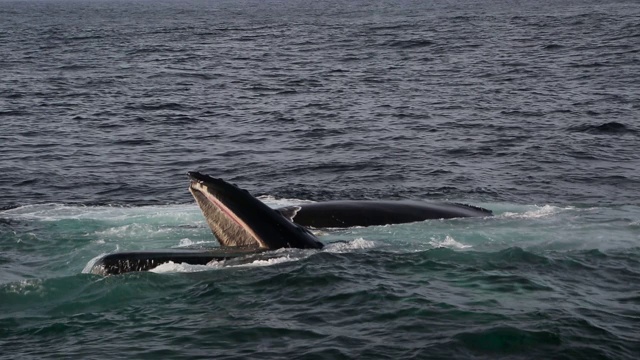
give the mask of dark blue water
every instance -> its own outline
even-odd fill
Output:
[[[0,0],[0,358],[308,358],[491,358],[634,359],[640,356],[640,47],[640,5],[635,1],[337,1],[259,0],[240,1]],[[273,206],[311,200],[404,198],[460,201],[493,209],[495,217],[319,232],[321,241],[347,240],[320,251],[282,250],[247,264],[216,263],[205,266],[166,264],[152,272],[102,278],[82,272],[100,254],[126,250],[213,246],[217,244],[187,191],[186,171],[199,170],[237,183]]]

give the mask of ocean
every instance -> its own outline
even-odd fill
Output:
[[[559,0],[555,1],[461,0],[0,0],[0,359],[115,358],[338,359],[637,359],[640,355],[640,6],[637,1]],[[104,277],[87,273],[95,258],[118,251],[219,246],[188,190],[187,171],[199,171],[233,182],[274,207],[313,201],[345,199],[405,199],[460,202],[492,209],[493,217],[425,221],[411,224],[313,230],[326,247],[321,250],[282,249],[242,261],[229,260],[202,265],[165,263],[151,271]]]

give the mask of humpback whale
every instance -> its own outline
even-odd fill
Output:
[[[208,225],[222,247],[214,250],[173,250],[122,252],[105,255],[94,263],[89,272],[102,275],[117,274],[133,271],[146,271],[169,261],[199,265],[204,265],[214,260],[218,261],[272,249],[287,248],[306,248],[319,249],[324,245],[306,228],[291,221],[244,190],[223,180],[195,172],[188,172],[191,181],[189,189],[200,208]]]
[[[105,255],[96,261],[91,268],[90,273],[106,275],[148,270],[169,261],[199,265],[279,248],[321,249],[323,245],[306,227],[320,228],[327,227],[332,228],[394,224],[421,221],[429,219],[445,219],[461,217],[486,216],[493,215],[490,210],[472,206],[452,203],[432,203],[413,201],[385,201],[365,200],[320,202],[274,209],[268,206],[253,196],[249,192],[223,180],[196,172],[189,172],[190,184],[189,189],[201,210],[209,227],[222,247],[209,250],[177,250],[173,249],[153,251],[122,252]]]

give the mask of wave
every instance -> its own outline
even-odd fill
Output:
[[[300,258],[288,255],[279,257],[255,260],[245,263],[233,263],[229,264],[227,260],[219,261],[213,261],[205,265],[195,265],[184,263],[175,263],[171,261],[160,265],[153,269],[149,270],[150,272],[159,273],[176,273],[208,271],[211,270],[225,268],[236,268],[253,267],[270,266],[300,260]]]
[[[550,331],[533,331],[504,326],[500,326],[487,329],[467,331],[457,334],[454,338],[460,342],[459,346],[466,347],[474,352],[487,353],[494,353],[517,352],[536,350],[542,347],[554,347],[561,344],[561,338],[558,333]]]
[[[447,234],[443,240],[434,237],[433,236],[429,242],[430,245],[437,248],[450,248],[461,249],[470,248],[473,246],[465,244],[464,244],[455,240],[454,238]]]
[[[523,212],[514,212],[508,211],[504,212],[499,216],[506,218],[532,219],[547,217],[557,214],[562,211],[572,210],[576,208],[572,207],[562,207],[550,205],[545,205],[541,206],[533,205],[533,208],[528,209]]]
[[[178,215],[187,212],[200,211],[196,204],[177,204],[132,206],[126,205],[96,205],[53,203],[43,203],[41,204],[32,204],[22,205],[4,210],[0,211],[0,218],[9,218],[18,219],[51,221],[67,219],[124,219],[133,216],[142,216],[147,215],[151,216],[168,215],[174,214]],[[280,198],[269,195],[263,195],[256,197],[261,201],[272,207],[280,207],[306,203],[312,203],[315,201],[295,198]]]
[[[384,44],[389,47],[405,49],[413,49],[432,46],[436,44],[434,41],[423,39],[410,39],[408,40],[396,40],[390,41]]]
[[[481,203],[480,206],[493,210],[495,217],[434,220],[405,224],[341,229],[321,229],[314,234],[326,245],[322,252],[335,254],[377,250],[400,254],[419,252],[438,248],[457,252],[480,251],[489,253],[517,247],[539,255],[547,251],[576,251],[595,249],[605,252],[618,249],[630,249],[638,246],[640,207],[630,205],[623,207],[603,207],[543,205],[524,205],[508,203]],[[58,272],[81,271],[96,254],[112,253],[115,247],[127,252],[149,249],[192,248],[203,249],[215,247],[219,244],[211,233],[199,208],[194,204],[128,206],[92,206],[49,203],[22,206],[0,212],[0,251],[14,251],[18,247],[23,254],[40,259],[49,259],[20,270],[20,274],[35,274],[34,266],[55,268]],[[303,199],[264,196],[260,199],[272,207],[286,206],[307,201]],[[302,259],[310,256],[314,252],[302,252],[294,255]]]
[[[199,211],[195,204],[160,205],[140,206],[104,205],[71,205],[59,203],[46,203],[42,204],[24,205],[14,208],[0,211],[0,217],[4,217],[14,219],[48,221],[56,221],[70,219],[120,220],[125,220],[137,217],[179,216],[187,212]]]
[[[600,124],[585,124],[571,127],[567,130],[575,132],[580,132],[592,134],[612,135],[629,134],[636,134],[637,130],[625,124],[613,121],[615,122],[608,122]]]

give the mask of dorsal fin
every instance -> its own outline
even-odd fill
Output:
[[[289,206],[281,208],[275,209],[275,210],[290,221],[293,222],[293,219],[301,208],[300,206]]]

